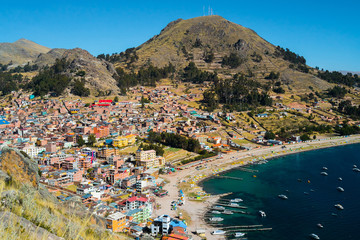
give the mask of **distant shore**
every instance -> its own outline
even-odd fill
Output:
[[[216,159],[208,162],[204,161],[196,167],[204,168],[198,170],[193,166],[188,169],[183,170],[171,175],[164,177],[170,182],[165,187],[169,192],[169,199],[162,199],[161,205],[170,205],[171,200],[176,200],[180,186],[180,182],[185,180],[185,181],[193,183],[191,189],[198,189],[199,192],[204,192],[202,188],[201,183],[207,179],[235,168],[244,166],[254,164],[260,161],[269,160],[288,155],[309,151],[352,144],[360,143],[360,135],[354,135],[346,137],[336,137],[305,142],[290,144],[257,148],[247,151],[232,152],[223,156],[221,159]],[[219,236],[214,236],[210,234],[210,231],[214,230],[214,227],[207,225],[203,218],[203,213],[221,197],[217,195],[215,196],[205,196],[202,201],[193,201],[188,197],[185,205],[179,207],[179,211],[183,211],[188,214],[192,221],[188,226],[189,230],[193,232],[197,229],[206,229],[206,239],[219,239]],[[201,239],[196,236],[194,239]],[[286,145],[286,149],[282,147]]]

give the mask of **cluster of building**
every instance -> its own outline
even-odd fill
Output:
[[[135,145],[139,138],[145,138],[149,131],[168,132],[181,134],[195,138],[205,132],[211,131],[219,127],[220,120],[215,116],[196,110],[178,102],[196,97],[192,95],[186,96],[177,96],[173,94],[165,87],[149,90],[140,87],[133,89],[134,94],[138,93],[150,100],[158,106],[147,104],[143,107],[136,98],[132,101],[113,102],[107,99],[88,104],[79,99],[75,100],[55,99],[36,99],[31,96],[23,95],[14,92],[12,100],[0,107],[0,146],[7,146],[15,148],[37,161],[41,174],[41,182],[62,201],[79,200],[90,210],[106,220],[108,228],[116,232],[126,232],[137,235],[141,233],[143,228],[157,222],[151,218],[153,211],[155,196],[166,196],[166,191],[162,190],[163,181],[158,175],[159,169],[165,167],[165,157],[157,156],[155,150],[148,150],[126,151]],[[163,231],[169,234],[180,234],[185,231],[180,229],[172,219],[173,227]],[[198,128],[199,121],[206,121],[202,128]],[[184,121],[185,116],[188,120]]]

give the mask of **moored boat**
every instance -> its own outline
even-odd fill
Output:
[[[231,199],[230,202],[235,203],[242,202],[244,201],[240,198],[234,198],[236,199]]]
[[[212,211],[211,212],[211,213],[216,214],[221,214],[221,212],[216,210]]]
[[[287,200],[289,198],[285,195],[281,194],[277,196],[282,199]]]
[[[344,192],[344,189],[341,187],[337,187],[337,190],[341,192]]]
[[[322,228],[323,228],[325,227],[321,224],[319,223],[318,222],[317,227]]]
[[[224,210],[222,213],[227,215],[231,215],[234,214],[232,211],[228,210]]]
[[[213,209],[216,210],[225,210],[225,207],[221,206],[214,206]]]
[[[320,174],[324,176],[328,176],[328,173],[326,172],[321,172]]]
[[[229,206],[232,207],[239,207],[239,204],[235,203],[230,203]]]
[[[224,235],[226,232],[222,230],[214,230],[214,231],[210,233],[213,235]]]
[[[344,208],[341,204],[336,204],[334,205],[337,209],[341,210],[345,209]]]
[[[342,181],[342,178],[340,177],[337,179],[340,181]]]
[[[234,237],[238,238],[236,237],[241,237],[245,236],[245,233],[239,232],[235,232],[234,235]]]
[[[318,240],[321,238],[319,236],[313,233],[309,235],[310,237],[310,238]]]
[[[321,168],[324,170],[328,170],[328,168],[326,167]]]
[[[225,220],[223,218],[219,217],[213,217],[208,219],[211,221],[214,222],[219,222]]]
[[[353,171],[358,172],[360,172],[360,169],[356,167],[357,168],[353,168]]]
[[[260,210],[259,213],[261,217],[266,217],[266,213],[264,211]]]

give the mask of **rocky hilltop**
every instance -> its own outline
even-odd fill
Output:
[[[20,65],[25,64],[28,62],[32,62],[40,55],[38,54],[47,53],[50,49],[50,48],[43,46],[40,45],[34,42],[30,41],[26,39],[20,39],[15,42],[11,43],[0,43],[0,63],[3,64],[7,64],[11,62],[16,65]]]
[[[309,85],[315,89],[323,90],[329,88],[330,84],[310,74],[313,69],[309,68],[311,72],[303,72],[291,66],[293,63],[284,59],[277,47],[262,38],[256,33],[253,30],[231,22],[219,16],[205,16],[186,20],[180,19],[170,23],[157,35],[138,47],[121,54],[120,59],[115,65],[122,66],[130,65],[138,68],[147,64],[151,63],[155,66],[162,67],[170,62],[180,70],[189,64],[189,62],[194,62],[198,68],[211,72],[215,71],[224,78],[240,72],[250,76],[260,82],[266,82],[265,78],[271,71],[280,73],[280,78],[283,83],[289,86],[290,89],[303,90],[308,90]],[[241,65],[234,67],[224,66],[222,63],[224,58],[229,56],[233,53],[241,59]]]

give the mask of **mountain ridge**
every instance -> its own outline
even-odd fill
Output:
[[[0,63],[3,64],[8,64],[11,62],[16,65],[20,65],[25,64],[28,62],[32,62],[33,61],[37,58],[39,54],[44,53],[46,53],[52,49],[38,44],[32,41],[22,38],[20,39],[12,43],[0,43]]]

